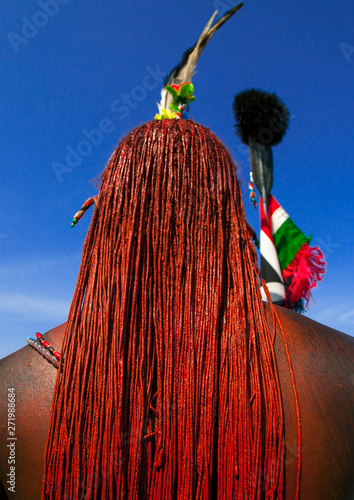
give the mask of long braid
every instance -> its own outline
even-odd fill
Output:
[[[250,240],[234,166],[228,152],[210,131],[190,120],[163,120],[148,123],[136,129],[121,142],[105,170],[91,226],[84,245],[82,262],[66,328],[63,350],[64,365],[59,368],[45,457],[43,499],[75,498],[186,499],[282,498],[284,441],[282,402],[274,352],[259,289],[255,250]]]

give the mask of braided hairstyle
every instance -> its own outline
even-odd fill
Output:
[[[104,171],[92,222],[84,246],[81,267],[67,323],[63,348],[64,364],[59,369],[46,448],[42,498],[138,499],[281,498],[283,489],[284,432],[282,403],[273,345],[261,299],[255,250],[251,242],[234,165],[228,152],[212,132],[190,119],[153,121],[134,129],[118,146]]]

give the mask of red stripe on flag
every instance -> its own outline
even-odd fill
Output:
[[[262,198],[260,198],[259,206],[260,208],[260,219],[261,231],[263,231],[272,242],[273,240],[271,232],[271,229],[269,225],[266,217],[265,214],[262,201]]]
[[[271,195],[268,195],[267,199],[268,217],[270,221],[273,214],[280,206],[276,199],[270,194]]]

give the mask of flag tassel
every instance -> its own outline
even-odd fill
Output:
[[[305,301],[305,307],[307,308],[312,295],[311,291],[323,277],[325,273],[326,265],[324,257],[321,251],[318,247],[311,247],[305,242],[292,261],[283,271],[284,283],[290,282],[289,286],[286,289],[286,301],[289,308],[293,308],[293,306],[303,298]]]
[[[288,308],[304,313],[312,295],[311,291],[324,276],[326,268],[326,263],[320,248],[309,246],[311,238],[306,236],[294,223],[272,195],[267,197],[268,215],[267,221],[263,208],[262,197],[260,201],[261,229],[261,241],[260,245],[261,257],[261,273],[268,286],[272,300],[280,302],[280,298],[283,293],[283,304]]]

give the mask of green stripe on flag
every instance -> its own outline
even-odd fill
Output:
[[[307,238],[293,222],[289,217],[284,222],[273,236],[274,243],[276,247],[280,265],[282,271],[290,264],[304,243],[309,243],[312,238]]]

